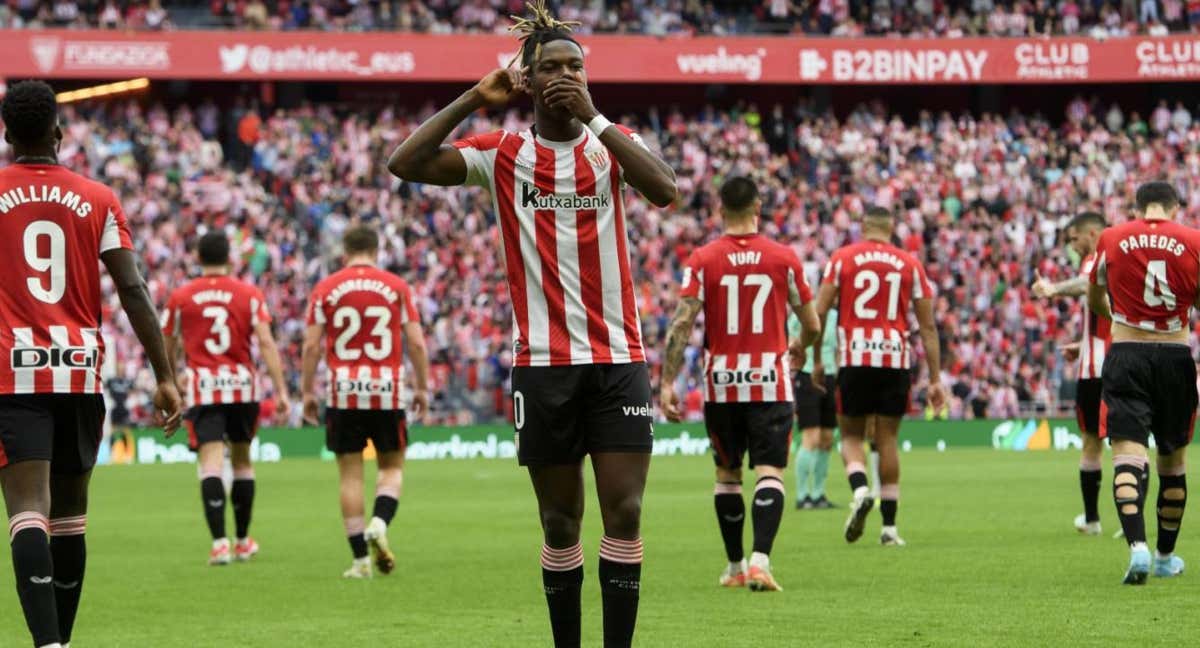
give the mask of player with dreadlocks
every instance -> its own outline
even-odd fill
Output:
[[[580,645],[580,595],[584,560],[579,536],[583,509],[583,457],[591,455],[604,529],[598,567],[603,601],[605,646],[630,646],[637,614],[642,554],[640,534],[641,503],[652,445],[651,393],[630,266],[622,192],[626,182],[657,206],[668,206],[676,196],[675,174],[629,129],[613,124],[595,109],[588,91],[583,48],[571,35],[571,25],[555,20],[541,2],[532,2],[530,18],[517,18],[513,30],[521,36],[520,69],[497,69],[415,130],[391,156],[388,169],[403,180],[447,186],[469,184],[490,189],[499,222],[516,327],[512,394],[519,463],[528,468],[538,501],[544,537],[542,552],[543,580],[556,647]],[[522,94],[532,96],[535,126],[523,132],[498,131],[443,144],[462,121],[481,108],[503,106]]]

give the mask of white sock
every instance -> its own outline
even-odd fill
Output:
[[[223,546],[228,546],[229,542],[228,538],[221,538],[213,540],[212,549],[217,549]]]
[[[39,647],[40,648],[63,648],[62,644],[58,643],[54,643],[50,644],[47,644],[43,646]]]
[[[750,566],[762,569],[769,569],[769,555],[758,552],[752,552],[749,562]]]
[[[376,516],[371,519],[369,526],[373,526],[377,523],[385,529],[387,528],[387,523],[382,520],[383,519]]]
[[[896,526],[882,526],[882,533],[889,535],[896,536],[898,535]]]
[[[1148,551],[1148,545],[1144,542],[1135,542],[1130,544],[1130,548],[1131,552],[1142,551]]]
[[[870,494],[870,490],[866,487],[859,487],[854,491],[853,495],[853,499],[858,500],[866,497]]]
[[[1161,561],[1168,560],[1173,556],[1173,552],[1164,554],[1156,550],[1155,555],[1156,559]]]
[[[370,556],[360,558],[354,558],[354,565],[370,565]]]
[[[742,573],[746,571],[746,561],[744,558],[743,560],[729,563],[729,570],[731,574]]]

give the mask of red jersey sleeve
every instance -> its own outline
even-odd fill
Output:
[[[788,270],[788,276],[789,304],[796,308],[812,301],[813,297],[812,291],[804,274],[802,265],[799,259],[791,249],[787,252]]]
[[[703,301],[703,268],[698,251],[693,251],[684,264],[680,292],[681,298],[691,298]]]
[[[489,187],[494,171],[495,159],[505,135],[505,131],[495,131],[490,133],[467,137],[454,142],[453,147],[457,149],[463,157],[467,170],[467,174],[464,184],[485,187]]]
[[[163,337],[175,337],[179,332],[180,325],[179,318],[179,306],[178,291],[173,291],[170,295],[166,304],[160,316],[160,320]]]
[[[252,327],[256,327],[261,323],[269,323],[273,320],[267,307],[265,295],[259,289],[255,288],[251,296],[250,305],[251,323]]]
[[[110,198],[101,235],[99,250],[101,254],[110,250],[122,248],[133,250],[132,240],[125,215],[119,201],[114,194],[110,194]]]
[[[306,311],[306,326],[323,325],[327,322],[321,304],[324,298],[324,292],[323,287],[319,284],[314,290],[310,298]]]
[[[925,299],[931,299],[935,296],[935,291],[931,281],[929,280],[923,264],[913,259],[913,271],[912,300]]]
[[[832,255],[826,265],[823,272],[821,282],[822,285],[830,285],[836,288],[840,286],[840,276],[842,264],[840,249]]]
[[[1105,229],[1101,234],[1097,242],[1095,257],[1088,271],[1088,279],[1090,284],[1101,286],[1106,286],[1106,254],[1108,242],[1108,234],[1110,230]]]
[[[400,290],[402,298],[401,313],[401,324],[412,322],[420,324],[419,314],[416,305],[414,293],[410,284],[401,280],[400,285]]]

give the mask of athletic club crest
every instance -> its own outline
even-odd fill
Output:
[[[603,170],[608,163],[609,157],[608,153],[606,149],[602,149],[600,150],[596,150],[586,153],[586,157],[594,168],[598,170]]]
[[[35,37],[30,40],[30,52],[38,68],[44,73],[49,73],[55,68],[57,61],[60,48],[60,39],[55,37]]]

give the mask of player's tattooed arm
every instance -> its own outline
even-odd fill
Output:
[[[301,389],[303,401],[303,413],[305,420],[312,424],[317,424],[318,406],[315,394],[315,377],[320,357],[323,328],[320,324],[314,324],[307,327],[303,338],[301,368]]]
[[[682,298],[668,327],[665,353],[661,380],[665,383],[673,383],[678,376],[682,366],[685,350],[696,318],[702,307],[702,302],[694,298]]]
[[[455,147],[443,143],[459,125],[474,112],[486,106],[502,106],[524,90],[522,78],[517,71],[510,69],[496,69],[475,86],[423,123],[397,147],[388,160],[388,170],[397,177],[408,181],[447,186],[463,185],[467,178],[467,165],[461,153]]]
[[[1032,286],[1032,291],[1038,298],[1048,298],[1056,296],[1077,297],[1085,295],[1087,291],[1088,279],[1084,274],[1059,282],[1050,282],[1039,275]]]
[[[1112,315],[1108,298],[1107,292],[1105,287],[1091,282],[1088,286],[1087,294],[1088,304],[1091,311],[1098,316],[1111,321]]]
[[[404,326],[406,352],[411,360],[414,376],[414,389],[412,407],[412,417],[414,421],[421,419],[428,409],[429,402],[428,391],[429,359],[424,335],[419,322],[408,321]]]

